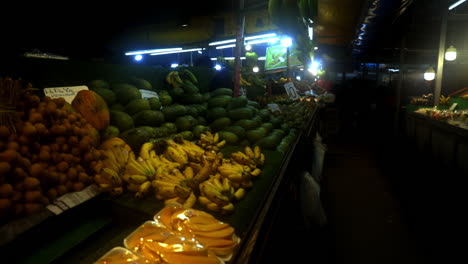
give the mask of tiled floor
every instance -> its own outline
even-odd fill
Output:
[[[414,152],[410,144],[401,137],[394,137],[391,130],[369,126],[342,129],[340,135],[323,139],[327,149],[324,164],[321,185],[321,200],[328,219],[327,226],[308,230],[303,221],[300,207],[294,200],[283,206],[282,212],[289,217],[280,217],[274,228],[273,236],[266,263],[281,263],[276,261],[281,260],[285,263],[354,264],[385,264],[468,263],[460,258],[466,259],[464,247],[467,243],[461,238],[467,222],[465,215],[466,175],[449,175],[447,169],[439,167],[436,161],[430,160],[424,155]]]

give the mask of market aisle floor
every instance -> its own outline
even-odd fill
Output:
[[[380,264],[401,263],[427,263],[423,258],[417,243],[410,235],[409,228],[402,215],[401,204],[394,194],[378,156],[366,140],[354,138],[349,138],[343,142],[335,142],[328,144],[328,150],[324,162],[322,189],[322,201],[329,221],[330,249],[329,263],[335,263]]]
[[[464,191],[466,181],[448,173],[447,169],[419,154],[401,137],[392,136],[392,130],[385,126],[378,129],[375,122],[364,122],[367,126],[346,128],[336,137],[324,140],[328,148],[325,156],[321,188],[322,202],[329,221],[326,228],[329,236],[327,262],[322,263],[347,264],[460,263],[460,257],[465,258],[461,244],[456,241],[465,234],[461,232],[466,224],[462,219],[466,191]]]

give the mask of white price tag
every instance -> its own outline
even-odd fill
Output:
[[[291,82],[287,82],[289,83],[284,84],[284,87],[288,95],[291,100],[296,100],[300,98],[299,94],[298,94],[296,89],[293,83]]]
[[[281,112],[281,110],[277,104],[269,104],[267,105],[269,109],[273,112]]]
[[[452,111],[457,107],[458,103],[453,103],[449,109],[451,111]]]
[[[44,94],[52,98],[58,98],[62,97],[67,101],[65,102],[71,103],[79,91],[84,90],[88,90],[88,86],[82,85],[80,86],[59,87],[54,87],[44,88]]]
[[[157,93],[158,92],[148,90],[140,89],[141,94],[143,99],[151,98],[155,97],[159,99],[159,97]]]
[[[98,195],[100,192],[96,184],[92,184],[81,191],[68,193],[61,196],[47,206],[48,210],[57,215],[68,209],[80,204]]]

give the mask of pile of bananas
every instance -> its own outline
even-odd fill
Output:
[[[263,153],[261,151],[260,147],[255,146],[253,150],[250,146],[245,146],[244,149],[245,153],[240,151],[231,154],[229,159],[223,159],[221,164],[217,169],[217,173],[209,179],[199,185],[200,195],[198,198],[199,202],[206,208],[211,211],[215,211],[224,214],[228,214],[234,212],[234,206],[233,201],[239,201],[245,196],[246,190],[252,187],[253,183],[252,179],[260,175],[261,171],[260,167],[263,166],[265,158]]]
[[[240,151],[231,154],[229,158],[224,158],[222,153],[216,151],[224,145],[225,141],[219,141],[219,134],[207,132],[202,134],[199,141],[195,143],[186,140],[181,137],[144,143],[141,147],[137,157],[128,145],[119,138],[113,138],[103,143],[105,158],[101,161],[99,173],[96,174],[95,179],[103,191],[110,192],[117,195],[127,190],[135,194],[135,198],[141,198],[153,193],[157,199],[162,200],[167,204],[177,202],[187,208],[191,208],[198,202],[207,209],[228,215],[234,211],[234,203],[242,199],[246,195],[246,190],[253,186],[252,179],[261,174],[261,169],[266,158],[257,145],[252,149],[246,145],[244,152]]]
[[[198,84],[198,81],[196,77],[190,70],[186,69],[182,69],[179,71],[170,71],[166,76],[166,82],[172,86],[174,88],[180,88],[184,85],[184,81],[185,83],[189,82],[194,85]]]
[[[226,144],[226,143],[225,139],[220,141],[219,134],[217,133],[212,134],[209,130],[204,133],[200,134],[200,138],[197,143],[199,146],[206,150],[210,150],[217,151],[221,148]]]
[[[192,237],[202,245],[219,257],[225,258],[232,254],[238,243],[238,239],[235,235],[233,227],[226,223],[219,221],[212,215],[201,210],[181,208],[181,207],[174,205],[168,205],[161,210],[155,217],[155,220],[163,225],[171,231],[187,237]]]
[[[121,180],[126,170],[129,159],[134,158],[134,154],[129,145],[128,145],[121,139],[117,137],[114,137],[103,142],[100,147],[105,159],[99,160],[95,167],[96,173],[94,177],[94,180],[102,191],[109,192],[114,195],[119,195],[123,193],[124,189],[124,182]]]
[[[177,263],[197,263],[218,264],[222,263],[216,255],[206,247],[202,245],[197,241],[188,236],[179,235],[179,232],[172,232],[171,230],[152,221],[148,221],[144,223],[128,236],[124,241],[125,247],[131,251],[143,257],[146,263],[176,264]],[[121,263],[130,263],[125,258]]]
[[[217,174],[209,179],[203,182],[199,186],[200,192],[200,196],[198,197],[198,201],[209,210],[214,211],[225,213],[231,213],[234,211],[234,207],[233,200],[241,200],[245,195],[245,189],[239,188],[236,190],[230,180],[226,177],[222,178],[220,174]]]
[[[450,96],[446,97],[443,95],[440,96],[439,104],[442,105],[448,105],[451,98]]]

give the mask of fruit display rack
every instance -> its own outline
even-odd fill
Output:
[[[450,124],[451,123],[441,120],[437,120],[427,115],[414,112],[406,112],[406,135],[410,141],[414,143],[418,153],[429,154],[430,158],[436,160],[445,166],[452,169],[457,170],[466,175],[468,172],[468,165],[466,162],[468,155],[468,130],[464,128]]]
[[[12,241],[3,245],[0,250],[3,256],[16,263],[92,263],[112,248],[122,245],[122,240],[140,225],[154,216],[160,210],[164,207],[164,202],[153,197],[147,197],[143,199],[135,199],[131,193],[116,197],[102,193],[58,215],[50,214],[39,219]],[[266,159],[261,176],[256,179],[255,185],[237,206],[234,213],[229,215],[212,213],[220,220],[233,226],[241,241],[232,258],[228,263],[248,263],[250,259],[258,255],[265,237],[272,230],[268,230],[276,207],[287,190],[287,186],[293,183],[295,179],[291,174],[291,168],[297,167],[309,137],[313,134],[317,110],[310,117],[294,142],[286,153],[264,150]],[[222,151],[225,155],[240,150],[237,146],[227,146]],[[28,254],[17,255],[22,250],[26,250]]]

